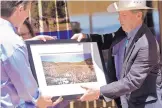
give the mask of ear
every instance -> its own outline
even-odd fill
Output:
[[[22,16],[22,11],[23,13],[24,9],[23,5],[19,5],[16,9],[17,13],[18,16],[16,17]]]
[[[137,18],[142,19],[142,15],[143,13],[142,12],[138,12],[137,17]]]
[[[20,11],[18,12],[24,11],[24,6],[22,5],[20,5],[16,8]]]
[[[24,10],[24,6],[23,5],[19,5],[19,7],[18,7],[20,11],[23,11]]]

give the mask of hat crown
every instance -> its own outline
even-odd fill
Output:
[[[117,12],[127,10],[131,10],[142,9],[146,9],[144,10],[148,9],[146,10],[150,9],[154,9],[153,8],[146,6],[146,1],[148,0],[119,0],[119,2],[115,2],[109,5],[107,9],[108,12]]]
[[[139,7],[146,6],[146,1],[144,0],[120,0],[118,5],[119,7],[117,8],[121,8],[132,7],[137,7],[138,8]]]

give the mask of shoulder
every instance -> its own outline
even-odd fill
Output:
[[[0,37],[1,43],[0,41],[1,48],[2,52],[1,50],[3,57],[3,59],[7,59],[6,58],[11,56],[14,52],[15,50],[21,48],[21,47],[25,47],[24,41],[14,32],[14,30],[9,27],[5,25],[4,27],[0,26],[0,31],[1,35]]]
[[[137,42],[137,46],[138,45],[142,47],[147,47],[150,46],[148,47],[153,46],[151,47],[156,46],[157,46],[156,43],[157,45],[157,41],[156,38],[153,34],[148,27],[145,29],[145,33],[143,33],[143,34],[139,39]]]
[[[143,34],[141,38],[140,37],[136,44],[136,48],[140,49],[138,50],[141,51],[146,54],[150,54],[148,55],[153,58],[159,57],[160,51],[159,45],[156,39],[156,38],[149,29],[146,29],[146,32]]]

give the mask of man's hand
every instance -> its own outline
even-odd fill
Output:
[[[82,39],[86,38],[86,35],[82,33],[76,33],[78,34],[74,34],[71,38],[72,39],[74,39],[78,41],[79,43]]]
[[[81,86],[82,88],[86,90],[86,91],[82,97],[79,99],[82,101],[93,101],[98,99],[100,95],[100,87],[91,87]]]
[[[60,97],[54,102],[52,102],[51,97],[46,97],[40,96],[42,97],[39,97],[37,101],[36,106],[38,106],[38,108],[46,108],[50,106],[55,106],[63,100],[63,99],[64,98]]]
[[[26,39],[29,40],[43,40],[44,42],[48,40],[56,40],[58,38],[55,36],[51,36],[43,35],[39,35],[37,36],[36,36],[30,39]]]

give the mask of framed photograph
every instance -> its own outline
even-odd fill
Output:
[[[29,60],[33,74],[43,95],[56,97],[61,96],[65,99],[75,99],[79,96],[83,94],[85,90],[81,88],[81,85],[91,86],[92,85],[101,86],[106,84],[106,80],[103,65],[96,41],[94,42],[77,42],[73,40],[52,40],[50,41],[45,42],[39,41],[26,41],[26,43],[28,50],[29,56]]]

